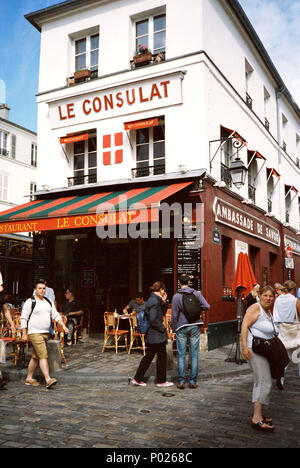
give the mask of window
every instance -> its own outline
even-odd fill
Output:
[[[221,152],[221,180],[225,183],[228,188],[232,187],[232,182],[231,175],[229,171],[230,163],[231,165],[231,160],[233,153],[233,149],[232,138],[228,138],[232,135],[222,127],[221,128],[221,135],[222,145],[220,150]]]
[[[166,45],[166,14],[161,14],[156,16],[150,16],[149,18],[136,22],[135,46],[135,50],[137,50],[139,45],[144,45],[151,50],[155,57],[158,53],[162,53],[165,59]]]
[[[74,153],[73,168],[74,178],[69,180],[69,185],[72,181],[74,185],[81,185],[87,183],[95,183],[97,180],[97,139],[96,135],[90,135],[88,141],[82,141],[74,143]]]
[[[270,117],[270,95],[267,89],[264,86],[264,123],[267,130],[269,131],[270,127],[270,121],[269,123]]]
[[[252,109],[253,101],[251,95],[251,88],[252,84],[253,76],[254,69],[253,68],[245,58],[245,75],[246,95],[246,102],[248,106],[248,107]]]
[[[35,194],[37,187],[36,183],[35,182],[31,182],[30,185],[30,201],[34,201],[35,199]]]
[[[157,126],[136,130],[136,177],[140,177],[152,175],[165,174],[165,129],[164,123]]]
[[[90,35],[75,41],[75,72],[86,69],[89,69],[91,73],[91,78],[95,78],[98,77],[99,57],[99,34],[93,34],[95,35]]]
[[[227,297],[232,295],[232,291],[231,287],[233,280],[233,272],[232,268],[233,256],[233,246],[232,239],[228,237],[222,235],[221,239],[222,241],[222,278],[223,292],[222,296]]]
[[[32,143],[31,146],[31,166],[36,167],[37,167],[37,145],[34,143]]]
[[[287,151],[287,147],[286,143],[288,135],[288,120],[284,114],[282,114],[282,148],[285,152]]]
[[[16,157],[16,135],[12,134],[11,137],[11,156],[14,160]]]
[[[8,156],[9,154],[8,150],[7,149],[8,133],[4,132],[5,131],[0,130],[0,155],[4,156]]]
[[[257,166],[257,161],[255,157],[253,158],[252,154],[248,153],[248,197],[254,204],[255,202],[255,194],[256,190],[255,183],[257,176],[258,171]]]
[[[0,200],[5,201],[9,200],[8,199],[8,174],[4,173],[0,173]]]

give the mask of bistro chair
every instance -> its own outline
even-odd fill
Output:
[[[130,342],[128,354],[130,354],[132,349],[139,349],[143,350],[143,354],[145,355],[146,353],[145,338],[145,334],[143,334],[138,331],[137,316],[135,312],[133,312],[133,313],[129,315],[130,331]],[[141,343],[141,345],[138,345],[139,340]],[[135,347],[134,345],[135,342]]]
[[[104,353],[105,348],[114,348],[117,355],[118,352],[118,348],[125,348],[128,352],[127,337],[128,330],[119,330],[119,322],[120,318],[118,314],[115,318],[115,313],[106,311],[104,314],[104,322],[105,326],[104,335],[104,343],[102,353]],[[120,345],[119,340],[123,335],[125,339],[125,345]],[[110,345],[107,344],[111,337],[114,344]]]
[[[64,345],[65,335],[63,330],[61,326],[56,323],[56,321],[53,321],[54,339],[55,340],[57,340],[59,337],[61,356],[65,364],[67,363],[66,358],[64,352]],[[61,317],[64,323],[65,325],[67,321],[67,317],[66,317],[61,314]]]
[[[163,318],[163,323],[167,331],[168,339],[172,341],[172,348],[173,352],[177,352],[176,343],[176,333],[174,336],[172,332],[171,321],[171,311],[169,308],[166,314]]]
[[[80,317],[80,323],[74,326],[74,344],[77,344],[79,336],[79,333],[81,333],[83,328],[84,315],[83,313]]]

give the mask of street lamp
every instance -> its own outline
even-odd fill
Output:
[[[247,169],[244,164],[238,156],[236,158],[231,164],[229,168],[229,172],[230,172],[233,184],[238,188],[239,188],[244,185],[247,172]]]

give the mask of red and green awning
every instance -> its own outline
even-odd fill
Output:
[[[150,187],[143,187],[120,191],[106,191],[91,195],[72,196],[53,199],[32,201],[0,213],[0,234],[52,230],[94,227],[101,225],[137,223],[158,220],[158,209],[160,202],[188,186],[191,182],[174,184]]]

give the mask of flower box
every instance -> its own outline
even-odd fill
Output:
[[[78,81],[84,80],[85,79],[90,78],[91,73],[89,69],[84,69],[79,71],[78,71],[74,73],[74,78],[75,82]]]
[[[151,62],[153,57],[152,53],[150,52],[146,52],[148,53],[139,54],[134,56],[133,59],[135,66],[140,66],[145,65]]]

